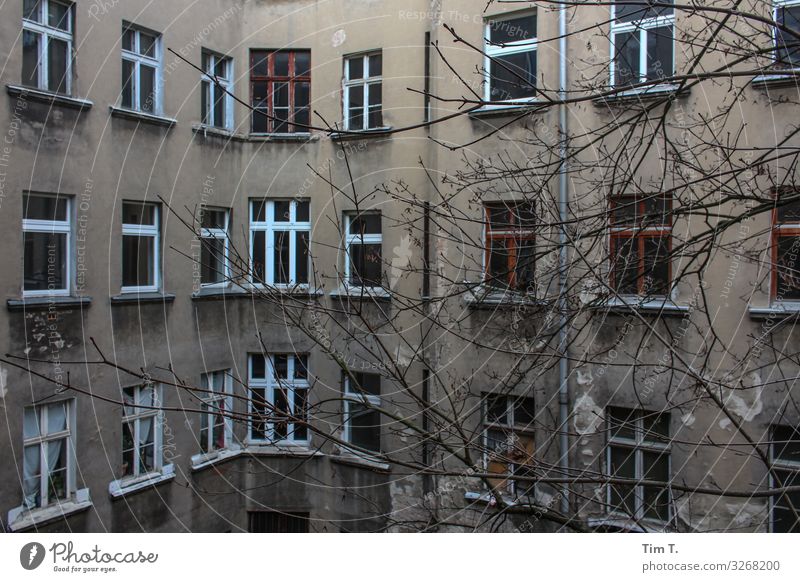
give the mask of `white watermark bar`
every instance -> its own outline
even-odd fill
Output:
[[[568,580],[771,581],[800,579],[799,537],[788,534],[576,534],[361,534],[339,535],[307,534],[40,534],[4,535],[0,551],[5,580],[136,580],[151,579],[194,580],[240,580],[254,575],[266,580],[285,579],[359,582],[425,580]]]

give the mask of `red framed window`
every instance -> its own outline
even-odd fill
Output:
[[[501,202],[485,204],[485,282],[490,285],[518,290],[532,289],[535,272],[535,233],[536,217],[533,204],[528,202]]]
[[[309,122],[311,54],[309,50],[251,50],[250,57],[252,124],[252,133],[307,133]]]
[[[618,294],[644,296],[666,296],[669,291],[671,279],[671,270],[669,256],[671,249],[672,227],[671,213],[672,203],[668,196],[623,196],[615,197],[611,202],[611,235],[610,246],[611,268],[610,285]]]
[[[772,226],[772,278],[771,293],[772,299],[777,301],[790,300],[800,300],[800,201],[793,200],[785,203],[781,200],[790,197],[796,197],[800,195],[800,191],[789,189],[781,189],[776,192],[776,205],[773,211]]]

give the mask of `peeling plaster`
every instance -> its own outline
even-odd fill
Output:
[[[681,421],[685,426],[690,427],[695,423],[696,419],[696,417],[691,413],[687,413],[681,416]]]
[[[0,365],[0,399],[4,400],[8,392],[7,385],[8,374],[8,370]]]
[[[576,399],[573,409],[573,425],[577,433],[582,435],[596,433],[599,426],[603,421],[603,411],[588,394],[584,394]]]
[[[346,33],[343,29],[339,29],[332,34],[331,41],[332,47],[336,48],[344,44],[346,40]]]
[[[731,523],[736,526],[741,527],[755,526],[760,524],[766,519],[767,507],[766,503],[762,503],[753,501],[745,501],[738,503],[726,503],[725,506],[733,518]]]

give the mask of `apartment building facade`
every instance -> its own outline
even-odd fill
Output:
[[[602,127],[630,107],[664,95],[634,90],[562,107],[540,107],[542,94],[583,94],[597,77],[616,87],[657,81],[683,69],[689,57],[678,45],[692,15],[659,7],[633,12],[603,4],[560,12],[548,3],[502,4],[438,1],[282,2],[202,0],[175,3],[21,0],[0,7],[6,103],[0,115],[4,135],[0,211],[4,234],[3,286],[1,391],[4,416],[0,518],[4,531],[399,531],[428,529],[550,531],[564,526],[540,516],[558,508],[583,530],[796,531],[797,492],[763,495],[770,487],[797,484],[800,412],[792,407],[792,371],[748,373],[740,389],[720,395],[727,411],[694,401],[697,378],[656,372],[663,347],[641,344],[655,330],[672,335],[669,353],[700,353],[704,318],[722,303],[737,316],[714,321],[734,351],[748,349],[768,318],[791,319],[793,262],[778,261],[763,285],[763,262],[737,259],[737,277],[728,277],[732,259],[722,251],[701,275],[670,280],[680,258],[663,259],[669,240],[690,240],[697,224],[675,217],[666,194],[654,211],[635,193],[615,192],[614,204],[657,219],[644,229],[612,210],[605,246],[564,250],[569,283],[539,276],[559,262],[558,253],[532,260],[542,242],[554,239],[540,224],[558,222],[558,199],[546,210],[529,193],[558,191],[558,171],[536,183],[491,178],[492,155],[516,164],[558,151],[560,129]],[[585,287],[589,305],[599,276],[613,292],[601,309],[580,309],[569,325],[568,352],[524,364],[555,339],[540,333],[562,313],[538,300],[559,293],[558,284]],[[765,75],[760,84],[741,77],[741,120],[755,120],[769,110],[778,128],[791,114],[794,85]],[[586,179],[593,152],[575,154],[566,187],[573,217],[609,200]],[[724,102],[731,89],[712,83],[681,93],[665,131],[682,134],[681,115],[701,114]],[[746,242],[791,253],[792,213],[754,215],[750,229],[768,234]],[[477,166],[491,187],[459,187],[458,170]],[[776,143],[775,128],[759,127],[749,139],[753,150]],[[773,13],[790,27],[800,8],[780,0]],[[768,460],[736,453],[747,441],[751,433]],[[785,346],[794,341],[791,324],[768,329]],[[664,165],[653,159],[638,169],[645,178],[663,174]],[[570,36],[559,54],[560,20],[568,15]],[[714,488],[755,492],[750,496],[720,497]],[[486,525],[503,504],[510,520]],[[776,35],[775,44],[790,61],[794,54]],[[725,231],[717,243],[736,242],[736,232]],[[698,308],[698,288],[714,298]],[[549,338],[532,347],[518,338]],[[634,377],[644,355],[650,368]],[[715,354],[715,370],[731,364]]]

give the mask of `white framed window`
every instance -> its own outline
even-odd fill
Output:
[[[770,455],[772,462],[772,470],[770,474],[770,487],[774,489],[785,487],[800,487],[800,427],[782,425],[772,426],[771,437]],[[790,492],[770,498],[771,531],[778,533],[800,533],[800,492]]]
[[[670,77],[674,74],[674,31],[675,17],[673,8],[664,6],[651,6],[647,4],[633,4],[617,3],[612,6],[610,79],[613,86],[623,86],[651,81],[655,82]]]
[[[69,400],[25,408],[23,427],[24,460],[23,465],[23,506],[28,509],[42,508],[65,501],[76,491],[75,474],[74,430],[74,400]]]
[[[160,224],[159,207],[156,203],[137,202],[123,202],[122,245],[122,293],[159,291],[160,279]]]
[[[49,0],[23,0],[23,27],[22,84],[55,93],[71,94],[73,31],[74,8],[72,3]]]
[[[206,287],[226,286],[231,277],[229,261],[229,224],[230,210],[222,208],[202,207],[200,221],[200,271],[201,285]]]
[[[607,443],[606,452],[607,473],[608,477],[637,481],[648,480],[669,483],[671,474],[670,437],[670,413],[658,413],[645,410],[610,407],[606,411]],[[631,520],[650,519],[665,523],[671,520],[671,506],[670,491],[668,487],[618,484],[611,483],[608,488],[607,499],[609,513],[620,515]]]
[[[234,106],[233,98],[228,92],[233,90],[233,61],[230,57],[226,57],[213,52],[204,50],[202,54],[201,101],[202,125],[228,130],[233,130],[233,116]]]
[[[775,68],[790,69],[800,69],[800,13],[800,0],[774,0],[773,9],[773,17],[776,23],[794,32],[790,32],[777,27],[773,29],[773,37],[775,48]]]
[[[488,472],[503,476],[488,481],[498,490],[504,490],[517,497],[533,494],[534,486],[533,481],[517,481],[514,476],[532,476],[535,457],[535,400],[531,397],[490,394],[483,394],[484,442],[484,462]]]
[[[263,200],[251,200],[250,209],[250,234],[251,280],[253,284],[277,286],[305,286],[309,284],[309,274],[310,206],[309,200]]]
[[[490,18],[485,21],[484,44],[484,73],[485,77],[484,100],[493,102],[516,101],[526,101],[534,99],[536,95],[537,69],[537,12],[514,13]]]
[[[349,286],[356,287],[377,288],[382,286],[382,233],[381,214],[377,212],[364,212],[359,214],[353,213],[345,213],[344,217],[345,237],[345,280]]]
[[[161,111],[161,64],[162,54],[160,34],[142,29],[130,24],[124,23],[122,33],[122,74],[121,107],[132,110],[158,115]]]
[[[161,409],[161,386],[150,384],[123,388],[122,449],[122,457],[121,478],[135,478],[161,471],[163,464],[162,446],[163,416]]]
[[[351,372],[353,378],[346,374],[344,376],[344,431],[343,440],[354,445],[360,449],[379,453],[381,449],[381,417],[379,412],[381,403],[381,376],[377,374],[360,372]]]
[[[382,51],[374,51],[367,53],[344,57],[345,68],[343,94],[344,100],[344,118],[346,130],[355,131],[379,128],[383,126],[382,109]]]
[[[208,391],[202,394],[200,436],[200,445],[202,453],[210,453],[228,448],[232,444],[233,427],[230,415],[232,410],[232,395],[230,370],[222,370],[202,374],[201,383],[201,388]]]
[[[270,354],[266,356],[259,354],[251,354],[249,365],[250,414],[249,433],[249,440],[255,442],[309,444],[310,434],[307,426],[308,418],[308,397],[309,389],[308,354]]]
[[[70,199],[62,195],[24,193],[23,198],[23,296],[69,295],[72,275],[72,236]]]

